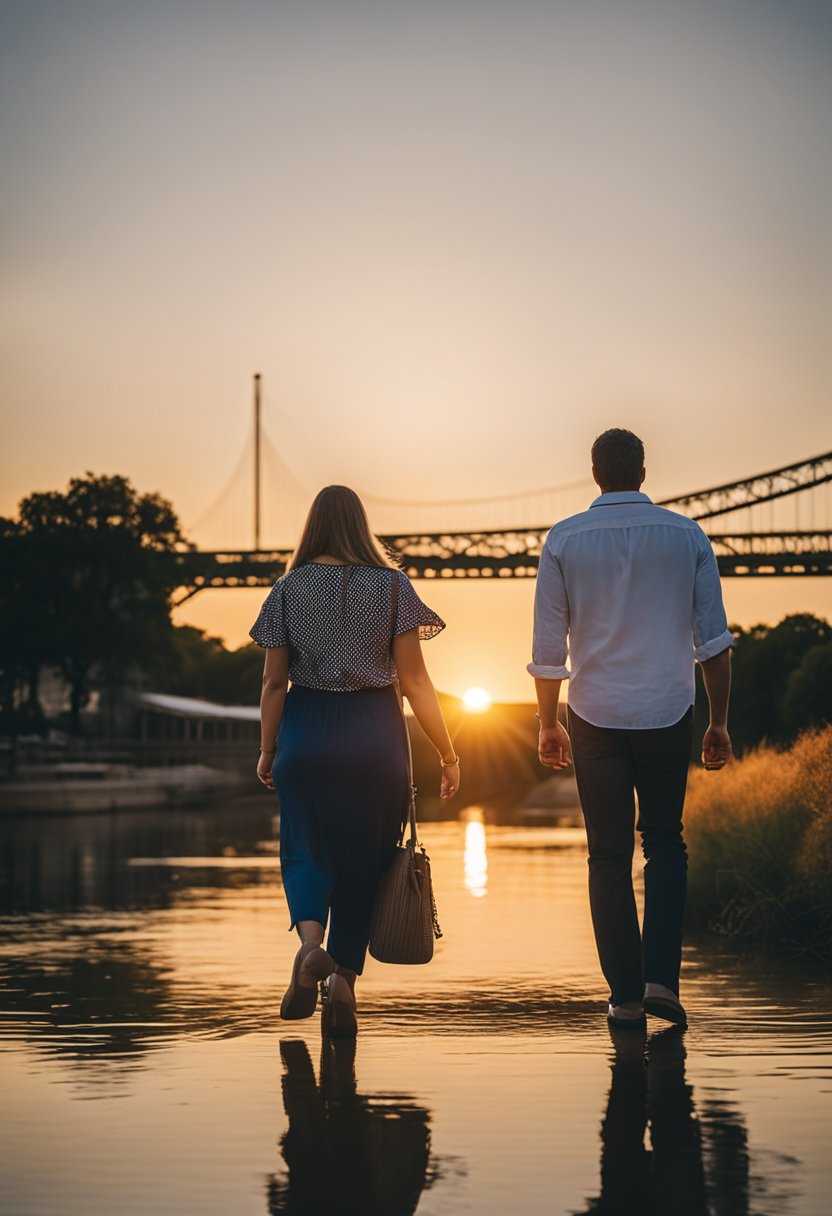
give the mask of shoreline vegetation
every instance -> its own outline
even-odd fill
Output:
[[[755,946],[808,954],[828,964],[832,963],[832,724],[805,733],[786,751],[764,745],[736,760],[717,775],[698,770],[691,773],[685,812],[689,859],[688,921],[691,928],[714,931]]]

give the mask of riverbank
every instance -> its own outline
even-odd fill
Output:
[[[686,833],[690,851],[688,907],[691,927],[713,929],[756,945],[804,951],[832,964],[832,725],[822,730],[805,734],[786,752],[764,747],[734,762],[719,773],[692,772],[686,808]]]
[[[121,763],[67,762],[40,766],[21,775],[20,779],[0,782],[0,816],[93,814],[167,806],[209,805],[227,800],[231,794],[240,795],[244,779],[237,774],[204,764],[186,764],[140,767]]]

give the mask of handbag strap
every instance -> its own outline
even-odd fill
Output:
[[[409,844],[415,848],[417,844],[416,799],[417,790],[414,782],[412,749],[409,729],[402,709],[402,718],[406,745],[409,797],[407,814],[402,823],[400,832],[399,843],[403,841],[407,823],[410,827],[410,837]]]
[[[394,639],[397,622],[397,616],[399,593],[399,585],[398,570],[394,568],[391,571],[390,606],[390,627],[391,647]]]
[[[416,799],[417,790],[414,783],[412,750],[410,734],[404,712],[401,693],[396,679],[394,684],[400,711],[406,747],[408,790],[408,808],[400,826],[399,845],[403,842],[408,823],[410,828],[410,844],[415,848],[417,844]],[[395,637],[400,583],[398,570],[394,568],[391,572],[390,605],[390,630],[391,662],[392,664],[392,645]]]
[[[352,570],[352,566],[348,565],[343,565],[342,572],[341,599],[341,616],[345,616],[347,604],[349,581]]]
[[[394,684],[399,706],[406,747],[408,787],[409,791],[407,812],[402,821],[398,843],[402,845],[408,822],[410,827],[410,838],[407,845],[413,849],[414,855],[418,844],[416,814],[416,801],[417,789],[414,783],[412,748],[410,735],[397,678]],[[394,568],[391,572],[391,627],[390,632],[392,661],[392,645],[395,635],[400,580],[398,570]],[[439,922],[432,884],[428,883],[434,936],[440,939],[443,935]]]

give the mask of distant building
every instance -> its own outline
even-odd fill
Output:
[[[140,739],[147,742],[220,743],[260,743],[259,708],[255,706],[227,706],[199,699],[160,693],[140,692],[135,695],[134,701],[137,713],[136,732]]]

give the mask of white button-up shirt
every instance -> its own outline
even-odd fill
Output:
[[[570,679],[569,704],[580,717],[599,727],[635,729],[666,727],[680,720],[695,699],[694,660],[705,661],[732,645],[733,637],[727,626],[716,559],[707,536],[695,521],[653,504],[646,494],[632,491],[601,494],[586,511],[554,525],[544,544],[536,582],[533,658],[527,669],[535,678]]]

